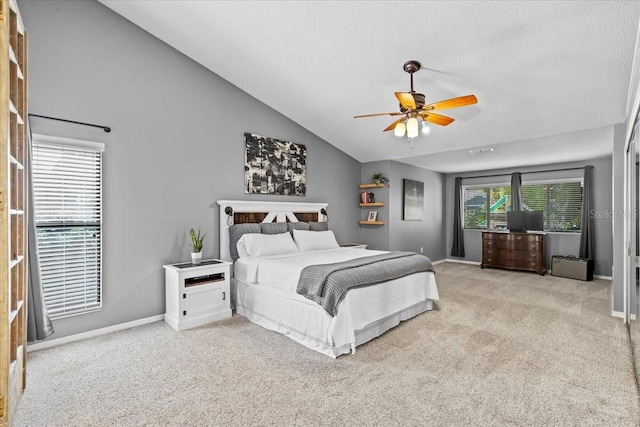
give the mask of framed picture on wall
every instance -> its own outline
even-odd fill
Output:
[[[423,220],[424,193],[424,183],[419,181],[415,181],[408,179],[403,179],[403,220]]]
[[[245,177],[245,194],[273,194],[297,196],[306,196],[306,149],[305,145],[249,133],[245,133],[245,163],[244,167]]]
[[[378,212],[374,210],[375,211],[369,211],[368,217],[368,221],[376,221],[377,219],[377,214]]]

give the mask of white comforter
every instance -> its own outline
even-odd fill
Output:
[[[310,265],[335,263],[384,253],[383,251],[368,250],[360,248],[340,248],[338,249],[303,252],[294,254],[276,255],[252,258],[240,258],[235,265],[235,277],[249,283],[256,283],[295,293],[300,273],[305,267]]]

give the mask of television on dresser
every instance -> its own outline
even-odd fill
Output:
[[[544,226],[543,211],[507,211],[507,227],[510,232],[544,231]]]

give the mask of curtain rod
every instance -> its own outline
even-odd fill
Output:
[[[70,123],[99,128],[103,129],[107,133],[111,132],[111,128],[107,126],[100,125],[70,120],[41,115],[28,113],[29,117],[30,116],[53,120]]]
[[[573,168],[566,168],[558,169],[542,170],[536,171],[520,172],[524,174],[533,173],[554,172],[574,170],[580,170],[585,168],[583,167],[575,167]],[[469,176],[459,177],[462,179],[468,179],[481,178],[490,177],[505,176],[509,176],[512,174],[510,173],[503,173],[501,174],[482,175],[476,176]]]

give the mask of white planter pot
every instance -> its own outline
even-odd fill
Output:
[[[192,252],[191,255],[192,260],[192,264],[200,264],[202,259],[202,252]]]

